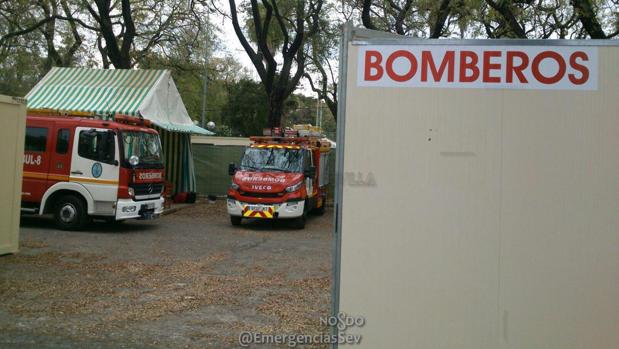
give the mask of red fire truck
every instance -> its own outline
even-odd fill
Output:
[[[303,130],[285,130],[285,136],[276,135],[280,132],[275,128],[273,136],[251,137],[252,144],[246,149],[239,167],[230,163],[229,172],[233,177],[231,185],[228,191],[227,208],[232,225],[240,225],[243,218],[276,219],[293,219],[294,227],[303,230],[308,212],[324,213],[328,179],[328,155],[332,146],[329,141],[318,136],[299,136],[299,132],[303,133]]]
[[[118,221],[133,218],[155,218],[163,212],[164,168],[159,134],[144,119],[120,115],[116,115],[114,122],[80,117],[27,116],[22,195],[22,212],[40,214],[52,213],[58,227],[67,230],[81,229],[91,218],[99,218],[109,221]]]

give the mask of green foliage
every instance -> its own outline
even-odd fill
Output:
[[[233,136],[242,136],[261,135],[263,128],[267,125],[268,111],[268,107],[266,103],[267,97],[260,83],[254,81],[249,79],[243,78],[235,84],[230,87],[229,99],[223,109],[223,123],[231,128]]]
[[[311,97],[299,94],[295,94],[288,99],[287,101],[283,119],[282,126],[287,127],[291,127],[296,124],[310,124],[317,125],[317,118],[318,108],[322,109],[322,124],[323,132],[334,135],[336,127],[335,120],[329,109],[324,102],[319,104],[315,97]]]
[[[133,67],[143,69],[170,69],[190,116],[201,122],[204,90],[205,58],[208,57],[205,122],[214,121],[218,135],[258,135],[268,123],[269,108],[276,107],[277,118],[281,117],[283,127],[299,123],[316,123],[316,99],[291,92],[298,83],[295,71],[302,61],[304,77],[314,83],[312,87],[326,103],[320,104],[323,111],[323,129],[328,132],[335,131],[335,122],[338,48],[341,24],[350,19],[357,25],[362,24],[362,9],[365,3],[370,5],[371,21],[376,28],[419,37],[429,37],[436,24],[444,24],[439,31],[441,37],[483,38],[516,37],[519,27],[527,38],[589,38],[592,30],[606,37],[619,36],[619,3],[615,0],[546,0],[524,1],[489,0],[375,0],[371,1],[345,0],[306,1],[270,0],[266,3],[276,6],[282,22],[278,22],[274,13],[269,26],[266,44],[255,50],[254,65],[263,64],[262,84],[254,80],[234,55],[223,56],[217,40],[221,33],[218,21],[231,19],[215,15],[211,3],[200,1],[181,2],[168,0],[131,0],[132,13],[137,29],[129,57]],[[52,66],[103,67],[106,59],[105,42],[98,42],[102,29],[87,9],[88,2],[77,0],[0,1],[0,94],[23,96],[43,77]],[[250,2],[238,0],[242,31],[255,47],[257,41]],[[284,39],[287,34],[291,42],[296,35],[297,15],[305,19],[303,44],[301,50],[289,53],[287,70],[283,70],[285,51]],[[112,5],[115,33],[119,35],[123,26],[120,7],[121,0]],[[256,7],[263,21],[266,13],[265,2],[255,1]],[[43,20],[54,14],[64,17],[48,22]],[[269,57],[278,62],[269,67],[265,64]],[[271,86],[265,91],[264,81]]]
[[[20,48],[14,48],[4,61],[0,63],[0,94],[24,97],[45,73],[43,69],[44,59],[33,55],[26,51]]]
[[[267,45],[272,52],[276,52],[280,51],[284,41],[284,35],[280,27],[275,23],[276,19],[273,19],[271,24],[268,28],[267,37]],[[248,38],[254,43],[258,42],[256,35],[254,21],[252,15],[252,10],[249,2],[241,4],[240,7],[241,11],[246,15],[247,19],[245,22],[248,34]],[[277,1],[279,13],[285,18],[295,18],[296,9],[294,1]],[[258,4],[258,9],[261,19],[265,17],[266,10],[263,4]],[[289,28],[288,33],[291,37],[294,36],[294,32]]]

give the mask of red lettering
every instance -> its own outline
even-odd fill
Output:
[[[478,61],[478,57],[476,53],[472,51],[460,51],[460,57],[459,78],[460,82],[473,82],[478,79],[480,72],[477,66]],[[471,71],[472,73],[471,75],[467,75],[467,71]],[[469,59],[467,62],[467,58]]]
[[[421,72],[421,81],[427,81],[428,73],[428,67],[432,74],[434,81],[438,82],[438,81],[442,80],[442,77],[446,69],[448,69],[447,80],[449,83],[454,81],[455,51],[447,51],[444,56],[439,68],[437,69],[431,51],[422,51],[421,62],[422,69]]]
[[[524,75],[523,70],[528,66],[529,62],[528,56],[525,52],[519,51],[507,51],[506,56],[506,83],[512,83],[514,74],[516,75],[520,83],[528,83],[528,81]],[[514,60],[517,56],[520,60],[520,65],[514,65]]]
[[[563,58],[559,53],[551,51],[543,51],[536,56],[533,60],[532,65],[532,72],[534,77],[540,82],[544,84],[554,84],[562,79],[566,71],[566,63]],[[559,68],[557,72],[554,76],[548,77],[541,74],[540,69],[540,63],[545,59],[551,59],[555,60],[559,64]]]
[[[501,51],[483,51],[483,76],[482,81],[485,83],[501,83],[501,77],[491,76],[490,74],[491,70],[498,70],[501,68],[501,64],[497,63],[492,63],[491,58],[497,57],[501,57],[502,53]]]
[[[365,56],[365,61],[364,80],[369,81],[376,81],[380,79],[383,75],[383,69],[381,65],[382,60],[382,56],[380,52],[372,50],[367,50]],[[373,69],[376,73],[372,73]]]
[[[581,51],[575,51],[570,57],[570,66],[581,73],[581,77],[579,78],[576,77],[576,74],[571,73],[567,76],[571,82],[576,85],[581,85],[588,81],[589,77],[589,69],[585,66],[579,63],[575,60],[580,59],[583,61],[588,61],[589,59],[586,53]]]
[[[386,62],[386,70],[389,77],[395,81],[399,82],[403,82],[411,79],[415,74],[417,70],[417,60],[411,52],[403,50],[399,50],[392,53],[388,58]],[[397,74],[393,69],[393,64],[396,59],[401,57],[406,58],[410,63],[410,68],[408,72],[402,75]]]

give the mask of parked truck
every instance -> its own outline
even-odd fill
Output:
[[[322,137],[314,128],[303,125],[284,131],[283,136],[279,129],[269,130],[266,136],[251,137],[251,145],[246,149],[239,166],[230,163],[229,172],[233,180],[228,191],[227,208],[232,225],[240,225],[243,218],[272,219],[291,219],[296,228],[303,230],[308,212],[313,212],[320,215],[324,213],[328,181],[328,158],[332,143]]]
[[[149,127],[148,120],[118,114],[113,121],[74,117],[27,116],[24,154],[22,200],[22,212],[37,214],[52,213],[59,229],[79,230],[92,218],[100,218],[110,222],[135,218],[142,219],[155,218],[163,212],[164,168],[160,140],[157,131]]]

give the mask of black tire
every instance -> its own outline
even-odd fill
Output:
[[[230,221],[233,226],[240,226],[242,221],[242,217],[238,216],[230,216]]]
[[[62,230],[71,230],[73,231],[82,229],[88,222],[89,218],[87,211],[85,202],[80,198],[74,195],[66,195],[61,197],[55,202],[54,211],[54,217],[57,227]]]
[[[325,204],[323,199],[322,205],[318,208],[316,208],[311,212],[314,214],[318,216],[320,216],[324,215],[325,211]]]
[[[307,215],[304,213],[299,217],[292,220],[291,224],[294,229],[296,229],[300,230],[305,228],[306,218]]]

